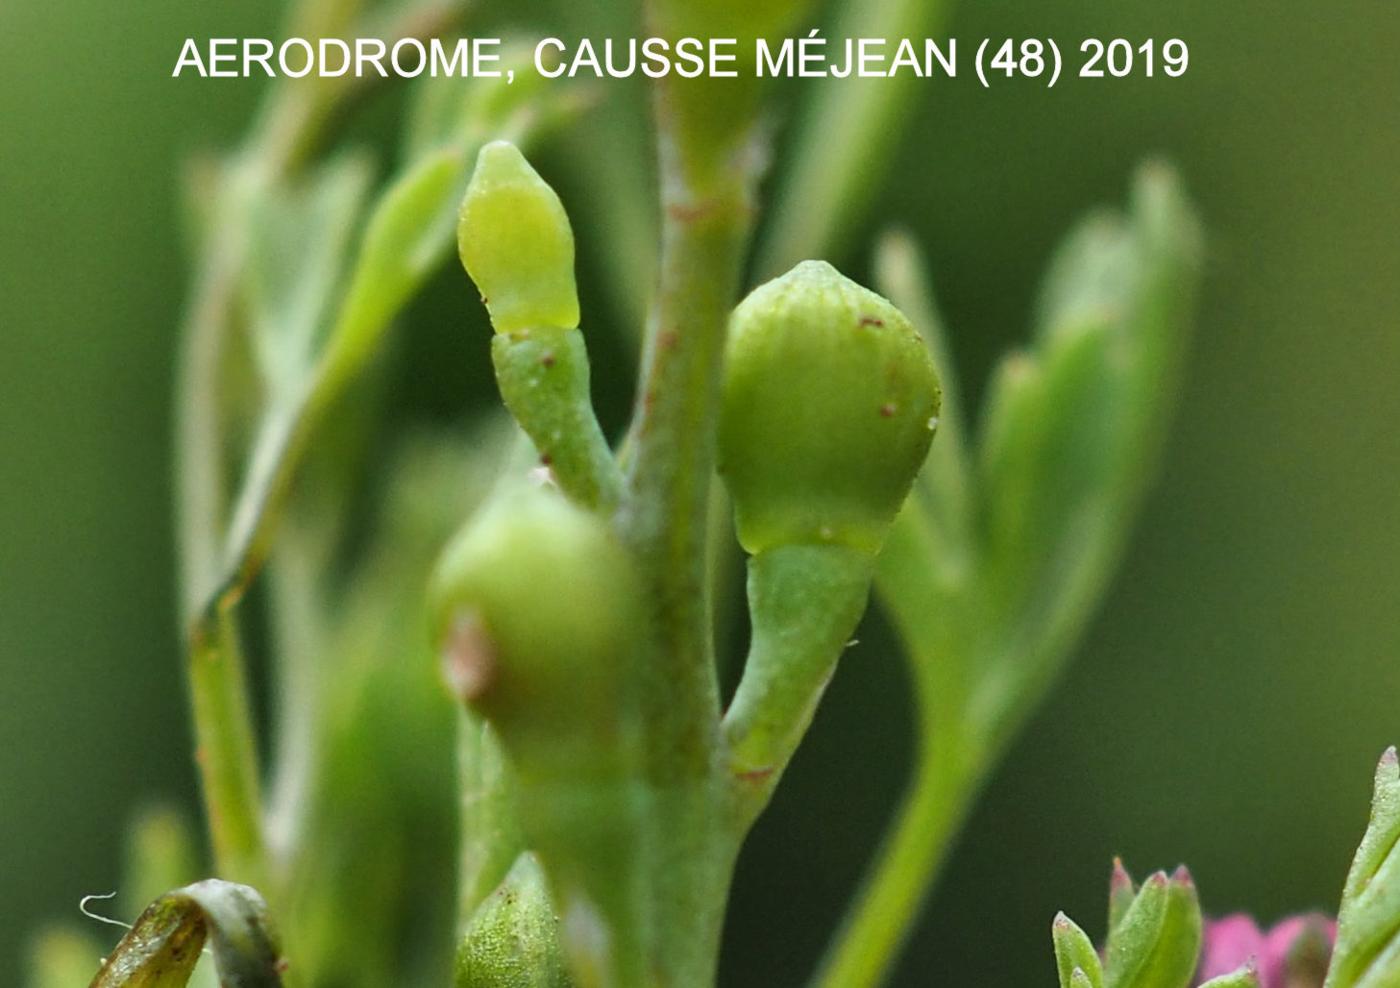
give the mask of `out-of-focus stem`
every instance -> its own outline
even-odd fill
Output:
[[[898,116],[908,108],[920,84],[915,76],[908,74],[889,79],[825,79],[815,86],[797,126],[791,172],[782,184],[759,254],[756,272],[760,278],[773,277],[803,259],[826,256],[841,243],[879,188],[895,141],[904,130]],[[843,5],[842,16],[831,36],[841,38],[928,38],[938,25],[948,5],[946,0],[866,0]]]
[[[953,745],[934,742],[922,746],[914,776],[863,887],[812,984],[818,988],[868,988],[883,983],[915,921],[926,896],[971,805],[981,777],[974,760]],[[952,735],[940,732],[951,743]]]
[[[258,886],[265,881],[265,864],[257,761],[241,646],[230,614],[223,609],[197,633],[190,646],[189,681],[197,747],[196,758],[200,769],[215,861],[219,875],[225,879]]]

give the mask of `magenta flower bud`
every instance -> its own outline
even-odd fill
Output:
[[[1336,921],[1317,912],[1284,918],[1265,934],[1248,915],[1236,914],[1206,922],[1201,962],[1196,984],[1233,972],[1252,960],[1257,965],[1260,988],[1322,988],[1336,933]]]

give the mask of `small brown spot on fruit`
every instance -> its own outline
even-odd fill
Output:
[[[881,417],[890,418],[894,416],[897,410],[896,404],[890,403],[886,403],[879,409]]]
[[[553,351],[547,351],[540,359],[541,365],[546,368],[552,368],[556,362],[556,357]]]
[[[863,328],[866,327],[884,327],[884,321],[878,317],[866,315],[861,317],[858,325]]]
[[[483,696],[495,678],[496,666],[495,648],[477,614],[469,612],[457,617],[447,637],[442,656],[444,676],[453,695],[462,702],[471,702]]]

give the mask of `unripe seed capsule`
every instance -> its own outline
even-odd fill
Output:
[[[575,507],[553,490],[523,487],[496,498],[449,545],[434,576],[429,595],[434,634],[443,651],[448,678],[463,700],[496,723],[507,748],[529,750],[528,757],[561,758],[565,734],[616,739],[641,620],[639,594],[631,560],[600,518]],[[602,757],[575,747],[570,755]]]
[[[731,320],[720,432],[720,469],[734,498],[739,539],[751,554],[785,543],[840,543],[872,554],[877,552],[926,455],[936,426],[940,395],[936,372],[924,343],[904,315],[887,300],[847,279],[825,262],[808,261],[753,291],[736,309]]]

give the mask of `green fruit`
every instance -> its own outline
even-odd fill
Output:
[[[508,746],[529,761],[594,758],[593,742],[617,736],[624,715],[623,702],[643,621],[632,561],[599,518],[574,506],[552,488],[520,488],[496,497],[450,544],[440,562],[429,593],[435,638],[441,648],[448,677],[459,697],[495,723]]]
[[[926,455],[936,427],[941,392],[926,345],[904,315],[887,300],[849,280],[825,262],[808,261],[754,290],[736,309],[731,320],[720,430],[720,470],[733,497],[740,541],[751,554],[782,544],[839,543],[873,554],[877,552]]]

